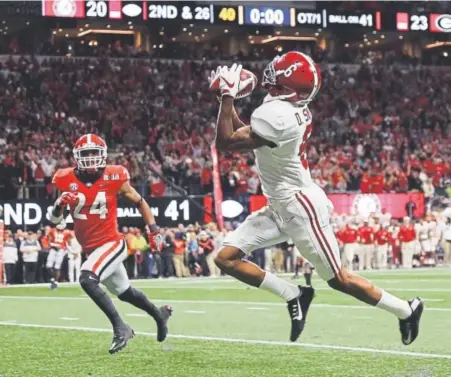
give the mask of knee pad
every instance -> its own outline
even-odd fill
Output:
[[[83,270],[80,274],[79,282],[82,288],[86,291],[98,286],[99,284],[99,277],[90,271]]]

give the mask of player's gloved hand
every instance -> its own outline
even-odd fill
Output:
[[[210,88],[218,86],[219,92],[220,97],[229,96],[235,98],[238,93],[239,89],[240,80],[240,76],[242,69],[242,65],[234,63],[230,69],[226,66],[218,67],[215,71],[211,71],[209,79]]]
[[[57,200],[55,203],[55,205],[61,207],[66,207],[64,206],[69,205],[76,204],[78,201],[78,196],[75,194],[71,192],[64,192]]]
[[[164,243],[164,239],[159,229],[156,225],[152,226],[153,227],[146,226],[146,230],[148,237],[149,245],[151,249],[151,250],[160,251],[163,249]]]

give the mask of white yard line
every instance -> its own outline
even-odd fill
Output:
[[[248,310],[252,310],[263,311],[269,310],[268,308],[260,307],[247,307]]]
[[[293,347],[297,347],[346,351],[362,353],[375,353],[389,355],[423,358],[442,359],[451,360],[451,355],[447,354],[442,354],[424,353],[403,351],[367,348],[359,347],[353,347],[337,345],[332,345],[305,343],[294,343],[278,341],[257,340],[230,338],[200,336],[182,335],[176,334],[178,335],[169,335],[169,338],[176,339],[184,339],[200,341],[210,341],[245,344]],[[0,322],[0,325],[34,328],[41,328],[93,332],[106,332],[110,333],[111,329],[85,327],[71,326],[45,325],[4,322]],[[142,332],[137,331],[136,334],[146,336],[156,336],[156,333]]]
[[[183,312],[190,314],[203,314],[207,313],[205,311],[193,310],[186,310]]]
[[[60,317],[57,319],[68,321],[78,321],[79,319],[80,318],[66,317]]]
[[[216,301],[210,300],[190,300],[158,299],[154,299],[151,301],[155,302],[179,304],[191,304],[196,305],[201,304],[224,305],[247,305],[270,306],[281,306],[285,307],[286,303],[264,302],[240,301],[228,301],[220,300]],[[83,297],[63,296],[0,296],[6,301],[7,299],[30,300],[90,300],[88,296]],[[331,304],[324,303],[322,304],[312,304],[311,307],[322,308],[359,309],[368,310],[377,309],[371,306],[361,305],[353,305]],[[435,308],[427,306],[425,310],[428,311],[437,311],[450,312],[451,308]],[[117,299],[112,299],[115,301],[120,301]],[[0,306],[4,305],[3,302]]]

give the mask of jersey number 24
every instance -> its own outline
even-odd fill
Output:
[[[108,212],[106,205],[106,193],[103,191],[99,191],[96,196],[94,201],[89,209],[89,215],[99,215],[100,219],[105,219]],[[87,215],[80,212],[86,204],[86,196],[82,193],[78,192],[77,195],[79,199],[78,203],[74,211],[74,218],[80,220],[87,220]]]

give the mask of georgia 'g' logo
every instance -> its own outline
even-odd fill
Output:
[[[53,11],[55,16],[58,17],[74,17],[76,13],[77,9],[77,5],[75,0],[54,0],[53,5]]]
[[[355,196],[352,205],[352,212],[350,213],[368,216],[372,213],[379,213],[382,207],[380,199],[376,194],[359,194]]]
[[[451,32],[451,15],[447,14],[443,14],[439,16],[438,16],[435,21],[435,25],[437,28],[438,29],[443,32]]]

